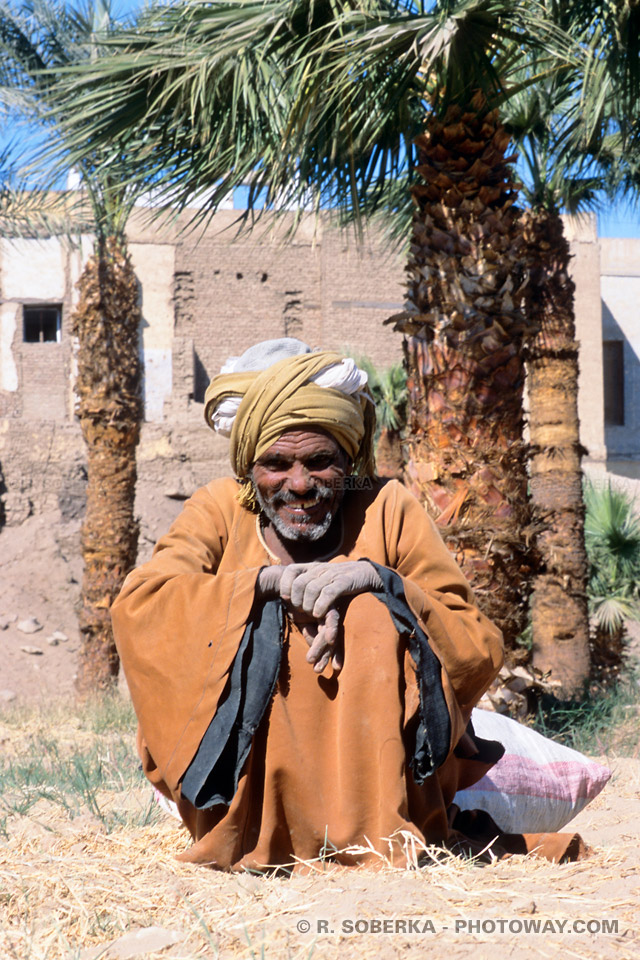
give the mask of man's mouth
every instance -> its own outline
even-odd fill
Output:
[[[282,517],[298,523],[307,520],[314,522],[320,517],[324,518],[325,514],[330,508],[330,502],[332,498],[332,491],[323,489],[308,491],[307,496],[298,496],[290,491],[280,491],[273,496],[270,506]]]
[[[262,497],[258,488],[254,485],[257,500],[264,515],[275,527],[279,534],[288,540],[318,540],[326,534],[333,520],[336,511],[335,492],[328,488],[321,487],[307,491],[307,496],[298,496],[291,491],[278,491],[268,500]]]
[[[280,505],[279,509],[284,510],[289,514],[297,518],[301,518],[307,515],[317,512],[319,508],[327,509],[327,505],[324,501],[317,499],[311,500],[302,500],[291,503],[285,503]]]

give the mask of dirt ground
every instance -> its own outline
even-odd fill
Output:
[[[0,956],[5,960],[122,960],[129,957],[188,959],[227,957],[248,960],[288,960],[429,957],[435,960],[457,960],[472,955],[480,960],[495,960],[495,956],[629,960],[639,957],[640,856],[637,825],[640,814],[640,763],[628,759],[612,761],[613,776],[608,788],[572,823],[593,847],[586,860],[560,865],[524,856],[483,866],[451,857],[416,870],[335,868],[318,864],[288,878],[246,874],[230,875],[180,863],[174,858],[189,842],[184,830],[167,814],[156,824],[106,833],[100,820],[87,814],[69,819],[42,800],[25,816],[12,817],[0,842]],[[103,812],[108,802],[142,808],[151,799],[148,787],[99,800]]]
[[[57,511],[30,517],[18,526],[4,527],[0,532],[0,703],[17,701],[44,702],[52,698],[72,694],[79,640],[76,613],[82,575],[82,563],[80,555],[80,519],[63,521]],[[148,498],[137,506],[142,516],[139,555],[140,563],[148,558],[157,539],[170,525],[182,506],[179,500],[159,496]],[[35,619],[41,627],[34,632],[24,634],[19,625]],[[53,638],[56,633],[64,635],[67,639]]]
[[[12,819],[0,841],[0,960],[123,960],[128,957],[162,957],[335,958],[427,956],[438,959],[511,957],[640,958],[640,759],[605,757],[614,774],[602,794],[567,828],[579,831],[592,851],[585,861],[561,866],[522,856],[483,867],[452,858],[417,871],[335,869],[319,866],[289,879],[225,875],[175,862],[175,855],[187,845],[186,833],[167,815],[151,826],[105,833],[98,819],[82,816],[69,820],[44,806]],[[61,525],[55,518],[32,517],[20,526],[0,532],[0,664],[0,705],[39,704],[71,695],[79,640],[74,611],[81,575],[78,520]],[[150,510],[143,529],[142,558],[181,505],[172,501]],[[139,796],[112,797],[113,803],[149,803],[149,789],[144,787]],[[18,733],[1,729],[0,750],[10,750]],[[43,629],[24,634],[17,625],[33,617]],[[57,630],[69,639],[48,642]]]

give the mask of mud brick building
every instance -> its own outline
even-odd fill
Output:
[[[285,221],[273,227],[264,224],[235,240],[237,210],[220,210],[207,228],[185,233],[182,222],[160,228],[140,209],[129,223],[130,252],[139,281],[143,320],[140,339],[144,363],[145,422],[139,452],[139,483],[148,495],[183,499],[198,485],[227,472],[226,442],[215,437],[203,422],[203,401],[206,385],[230,355],[237,355],[256,340],[289,335],[323,348],[347,348],[383,367],[401,358],[401,337],[382,321],[403,307],[404,261],[401,252],[391,252],[373,235],[361,246],[325,224],[304,223],[291,242],[284,242]],[[17,524],[34,512],[58,508],[63,519],[78,516],[83,509],[85,477],[83,444],[74,414],[74,345],[68,322],[76,297],[75,285],[92,243],[88,236],[77,243],[55,238],[0,240],[0,460],[4,523]],[[598,240],[593,220],[566,223],[572,245],[581,369],[580,411],[582,436],[592,467],[638,476],[640,468],[640,241]]]

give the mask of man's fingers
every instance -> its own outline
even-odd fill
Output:
[[[317,629],[317,625],[307,625],[302,627],[302,632],[303,636],[307,643],[310,648],[316,639],[318,631]]]
[[[315,672],[321,673],[327,665],[333,654],[333,647],[327,647],[325,643],[319,644],[314,643],[308,652],[306,658],[309,663],[313,665]]]
[[[382,582],[374,567],[369,563],[357,561],[347,561],[338,563],[314,562],[307,564],[292,564],[285,567],[280,584],[280,594],[283,599],[290,601],[294,608],[303,610],[319,619],[342,597],[382,588]]]
[[[334,645],[338,637],[340,621],[340,615],[337,609],[330,609],[327,613],[323,624],[327,642],[332,646]]]
[[[322,657],[322,658],[315,663],[314,667],[314,671],[319,674],[323,672],[329,661],[331,657],[331,652],[327,651]]]
[[[292,583],[290,596],[292,605],[310,614],[314,605],[322,590],[338,576],[334,565],[324,564],[318,564],[316,568],[307,570],[298,575]]]
[[[319,624],[315,630],[313,626],[303,628],[303,634],[310,647],[306,657],[307,661],[313,665],[316,672],[321,673],[331,658],[337,656],[336,643],[338,638],[340,618],[337,610],[330,610],[324,622]]]
[[[324,585],[314,601],[309,612],[317,619],[321,619],[326,616],[328,612],[342,597],[347,596],[351,593],[351,582],[349,578],[338,575],[329,582]]]
[[[302,576],[313,568],[320,565],[316,563],[308,564],[290,564],[283,567],[283,571],[280,583],[280,594],[283,599],[290,600],[291,598],[292,587],[297,578]]]
[[[352,591],[352,579],[342,574],[336,564],[329,569],[319,572],[311,571],[296,578],[291,588],[291,601],[292,605],[319,619],[323,618],[327,612],[341,597],[349,595]]]
[[[319,630],[311,645],[306,657],[307,661],[311,663],[315,663],[326,653],[330,654],[332,652],[331,645],[327,644],[323,631]]]

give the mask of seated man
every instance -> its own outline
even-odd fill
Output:
[[[225,869],[257,868],[328,856],[342,863],[363,862],[367,857],[346,848],[369,845],[401,866],[407,833],[421,842],[444,842],[449,838],[448,811],[456,790],[477,780],[501,751],[486,760],[465,731],[472,709],[503,662],[501,634],[478,610],[469,587],[421,505],[396,480],[385,484],[373,478],[372,442],[375,418],[364,375],[353,362],[333,353],[314,353],[298,341],[287,339],[256,345],[214,377],[206,397],[206,418],[214,428],[230,434],[230,458],[236,478],[217,479],[195,493],[147,563],[129,575],[112,611],[116,640],[139,721],[139,747],[146,776],[174,801],[195,842],[181,858]]]

